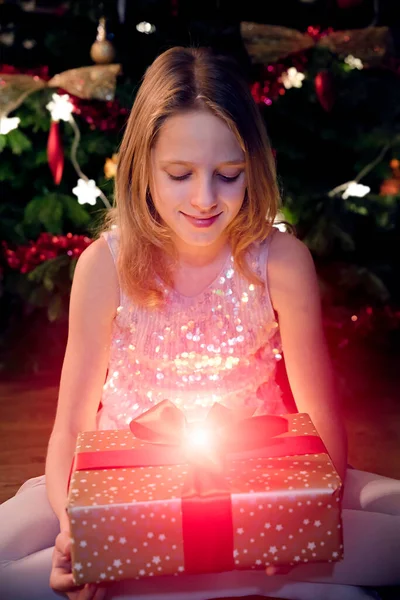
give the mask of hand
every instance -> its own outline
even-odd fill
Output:
[[[287,566],[268,566],[266,569],[266,573],[268,576],[283,575],[287,574],[291,571],[293,567]]]
[[[57,592],[65,593],[70,600],[104,600],[106,595],[106,588],[93,584],[87,584],[83,586],[78,586],[74,583],[71,568],[71,560],[70,549],[71,545],[70,534],[69,530],[64,530],[56,537],[55,547],[53,552],[52,565],[52,570],[50,576],[50,587]]]

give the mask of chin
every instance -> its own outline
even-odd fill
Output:
[[[208,247],[212,245],[216,242],[218,238],[200,239],[196,238],[196,239],[186,237],[184,238],[181,237],[178,239],[186,245],[200,248],[203,247]]]
[[[204,247],[212,245],[219,241],[222,235],[223,235],[223,231],[213,231],[215,232],[207,231],[199,232],[192,235],[178,235],[179,239],[186,244],[200,247]]]

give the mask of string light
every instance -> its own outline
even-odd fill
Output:
[[[281,77],[283,85],[287,90],[293,87],[298,88],[302,88],[302,83],[305,78],[305,75],[297,70],[295,67],[290,67],[286,72],[282,73]]]
[[[78,203],[82,205],[85,204],[95,205],[97,197],[101,195],[101,191],[96,185],[95,181],[86,179],[79,178],[77,185],[72,191],[76,195],[78,199]]]
[[[52,120],[57,122],[61,120],[69,123],[74,132],[74,138],[71,147],[71,161],[79,178],[77,185],[72,191],[78,198],[78,204],[86,204],[95,205],[97,197],[100,197],[107,208],[111,208],[109,201],[102,191],[97,187],[95,181],[88,178],[82,171],[77,159],[77,152],[81,137],[79,128],[72,114],[74,110],[74,106],[68,94],[60,95],[56,93],[52,95],[52,100],[46,106],[50,113]]]
[[[350,196],[364,197],[370,190],[369,186],[359,185],[360,180],[366,176],[376,165],[380,163],[388,150],[400,140],[400,135],[397,135],[389,142],[384,146],[378,156],[364,167],[352,181],[346,182],[334,188],[328,193],[328,197],[333,197],[342,192],[342,198],[346,199]]]
[[[0,117],[0,134],[6,135],[7,134],[11,131],[18,128],[19,122],[20,124],[20,119],[17,117],[7,118],[9,117]]]
[[[54,93],[52,96],[52,100],[46,106],[50,113],[53,121],[61,121],[69,122],[72,118],[72,113],[74,109],[74,106],[71,102],[68,94],[61,95]]]
[[[153,24],[144,21],[139,23],[136,26],[137,31],[141,33],[148,34],[154,33],[156,29],[156,28]]]
[[[71,114],[71,119],[69,122],[74,131],[74,139],[71,146],[71,161],[79,177],[78,184],[73,190],[73,193],[78,196],[78,201],[79,203],[84,203],[95,204],[95,198],[100,197],[107,208],[112,208],[106,196],[95,184],[94,180],[90,180],[82,171],[77,160],[77,151],[81,137],[79,128]],[[96,195],[93,203],[93,186],[92,181],[96,190]],[[82,181],[88,185],[85,189],[79,182]],[[83,202],[79,200],[80,196],[82,198],[90,198],[90,200],[83,200]],[[79,195],[75,190],[79,191]]]
[[[287,227],[285,223],[283,222],[285,218],[284,214],[280,211],[279,210],[275,218],[273,226],[277,229],[282,232],[286,232],[287,231]]]
[[[342,195],[342,199],[346,199],[351,196],[356,197],[363,197],[371,191],[370,187],[356,182],[352,180],[347,186]]]
[[[348,55],[344,60],[345,63],[352,69],[356,69],[361,70],[363,69],[363,65],[362,61],[358,58],[357,58],[352,55]]]

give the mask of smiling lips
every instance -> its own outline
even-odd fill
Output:
[[[217,215],[211,217],[201,218],[197,217],[193,217],[184,213],[180,213],[184,215],[191,224],[197,227],[208,227],[212,225],[220,215],[221,213]]]

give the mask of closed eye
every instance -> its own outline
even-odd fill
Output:
[[[232,177],[225,176],[221,174],[219,174],[219,175],[223,181],[227,182],[227,183],[236,181],[239,177],[241,174],[241,172],[236,175]]]
[[[187,179],[191,174],[192,173],[188,173],[180,176],[175,176],[171,174],[168,173],[168,175],[172,180],[177,181],[181,181]]]
[[[220,174],[216,174],[225,182],[230,183],[236,181],[240,176],[242,172],[239,172],[238,174],[232,177],[230,177]],[[169,173],[168,174],[168,175],[172,180],[177,181],[182,181],[187,179],[191,176],[191,172],[180,176],[175,176]]]

